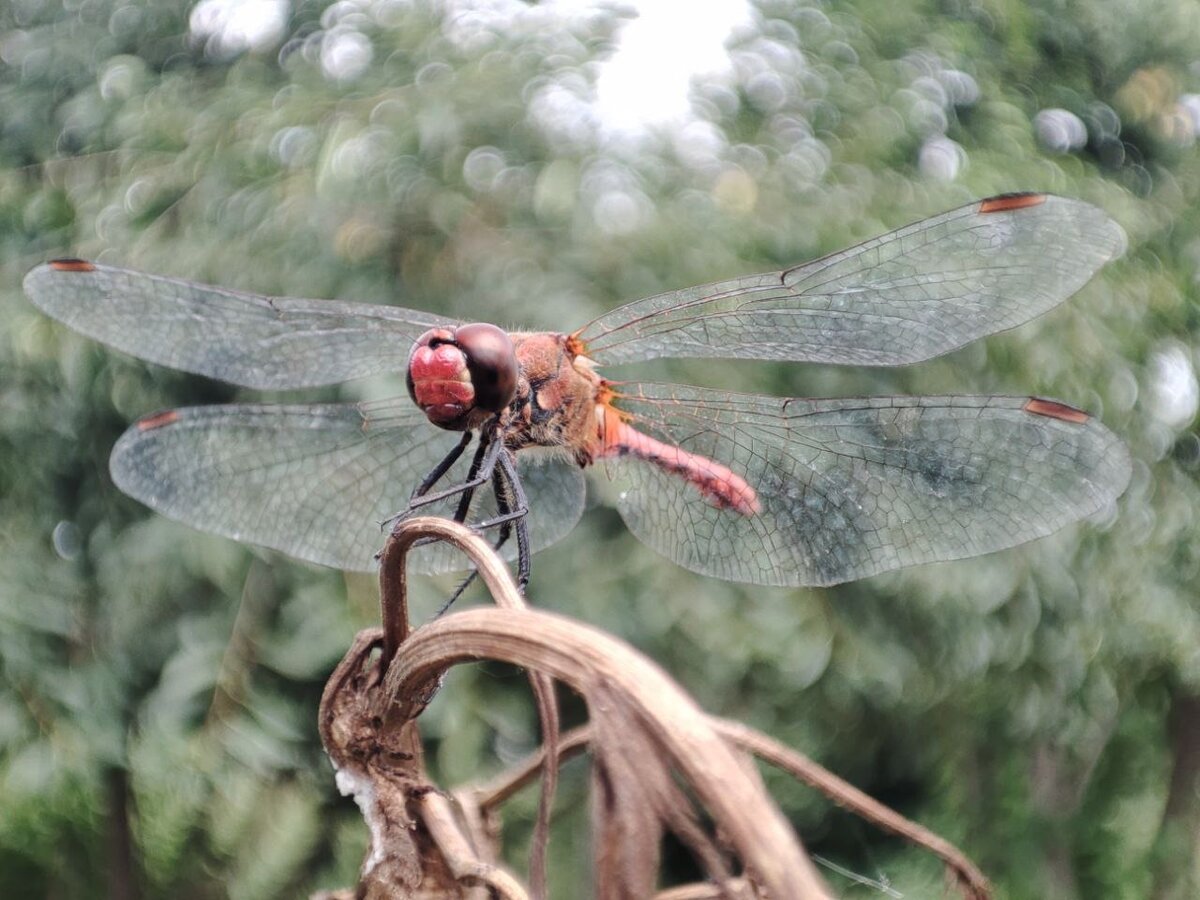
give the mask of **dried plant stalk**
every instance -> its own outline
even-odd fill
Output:
[[[407,554],[418,541],[432,539],[448,542],[469,557],[498,606],[509,609],[524,609],[526,605],[507,568],[487,542],[476,533],[458,523],[435,517],[416,517],[398,522],[380,556],[381,609],[384,635],[381,669],[386,670],[396,651],[408,635],[410,626],[407,604]],[[557,788],[558,766],[553,762],[560,729],[560,717],[552,680],[537,671],[530,671],[530,680],[535,699],[543,741],[549,755],[542,772],[541,793],[531,844],[529,869],[531,893],[535,900],[542,900],[546,895],[546,865],[553,800]]]
[[[624,644],[594,629],[544,611],[475,609],[445,617],[414,632],[397,655],[385,676],[384,693],[410,714],[419,711],[408,698],[422,698],[450,664],[486,658],[540,670],[570,685],[588,701],[595,731],[608,739],[593,741],[592,752],[596,765],[635,781],[607,786],[610,792],[629,790],[658,804],[670,800],[671,768],[680,773],[738,855],[770,896],[823,897],[829,894],[781,815],[768,800],[762,784],[741,762],[707,717],[665,673]],[[659,751],[629,767],[619,758],[627,751],[622,742],[631,732],[646,736],[646,745]],[[621,821],[633,845],[657,840],[657,835],[641,834],[636,822],[627,817]],[[656,810],[662,821],[672,825],[679,810],[663,808]],[[623,857],[626,861],[644,852],[642,847],[629,845]],[[601,730],[595,723],[609,714],[615,718]],[[598,889],[610,872],[596,871]]]
[[[991,887],[985,876],[963,852],[945,839],[875,800],[803,754],[744,724],[731,720],[712,718],[714,727],[741,749],[805,782],[845,809],[933,854],[942,860],[961,894],[969,900],[987,900],[991,895]],[[534,780],[544,765],[547,749],[542,747],[524,760],[486,781],[461,787],[455,793],[463,806],[479,811],[474,815],[485,816]],[[560,765],[568,759],[588,750],[592,727],[584,725],[563,734],[559,743],[558,760]],[[710,884],[683,887],[658,893],[658,900],[691,897],[704,898],[721,896],[718,888]]]
[[[715,720],[719,730],[731,740],[757,757],[809,784],[843,807],[882,828],[926,849],[942,860],[965,896],[971,900],[987,900],[991,893],[987,878],[958,848],[945,839],[905,817],[834,775],[805,756],[758,731],[734,720]]]
[[[602,898],[825,898],[830,894],[782,815],[772,805],[746,750],[817,787],[840,804],[940,855],[968,897],[988,897],[987,882],[954,846],[872,800],[796,752],[747,727],[707,716],[664,672],[623,643],[595,629],[554,614],[526,609],[505,566],[483,539],[459,525],[439,519],[414,519],[400,524],[381,557],[381,589],[385,628],[361,633],[327,685],[321,708],[321,733],[344,790],[355,795],[373,836],[356,897],[544,897],[544,861],[553,786],[562,760],[587,748],[592,756],[596,895]],[[503,661],[528,668],[546,738],[540,751],[502,777],[444,795],[427,782],[414,720],[431,699],[450,665],[483,659]],[[404,559],[412,545],[426,536],[449,541],[469,555],[501,609],[476,609],[450,615],[409,632]],[[540,773],[544,784],[537,825],[543,837],[531,856],[529,895],[510,872],[497,865],[495,808]],[[674,888],[655,895],[663,831],[672,830],[706,870],[711,883]],[[553,680],[562,680],[587,701],[591,723],[560,738]],[[712,829],[703,827],[696,803],[712,821]]]

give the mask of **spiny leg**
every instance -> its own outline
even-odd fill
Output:
[[[470,431],[466,431],[459,442],[435,467],[414,490],[410,498],[410,504],[419,497],[425,495],[446,473],[461,456],[475,435]]]
[[[502,488],[500,470],[496,469],[493,473],[493,488],[495,492],[498,510],[502,516],[497,517],[500,521],[492,520],[490,524],[500,524],[500,531],[498,537],[493,544],[493,550],[499,551],[506,542],[511,532],[510,520],[504,517],[509,511],[508,499]],[[434,614],[434,618],[438,618],[446,612],[475,580],[478,576],[478,569],[473,569],[459,584],[448,599]],[[488,523],[481,523],[483,527],[488,527]],[[482,526],[473,526],[478,528]]]
[[[467,478],[468,482],[479,480],[480,469],[483,465],[485,456],[492,439],[487,433],[482,433],[480,437],[480,444],[469,468]],[[454,515],[454,521],[465,523],[476,488],[472,487],[462,493]]]
[[[498,516],[473,524],[475,530],[484,530],[522,519],[528,514],[528,504],[515,465],[514,451],[506,450],[497,457],[492,479],[494,492],[497,500]]]
[[[490,479],[491,473],[495,466],[500,444],[481,443],[466,481],[433,494],[427,494],[418,498],[410,504],[410,508],[420,508],[456,496],[461,496],[459,507],[454,517],[456,521],[463,521],[475,490]]]
[[[423,480],[414,491],[405,512],[391,519],[389,523],[422,507],[458,495],[459,500],[454,516],[455,521],[465,523],[476,489],[488,480],[492,481],[499,515],[472,526],[478,531],[499,526],[501,530],[492,548],[499,550],[512,534],[514,521],[518,544],[518,589],[523,593],[529,582],[531,568],[527,520],[528,502],[517,473],[512,452],[507,449],[497,429],[482,432],[465,481],[434,494],[427,493],[462,455],[472,438],[469,432]],[[475,570],[462,582],[435,615],[441,616],[465,590],[478,574]],[[420,539],[416,547],[428,542]]]
[[[419,506],[425,503],[434,502],[435,498],[428,498],[428,491],[439,481],[461,456],[473,438],[473,433],[467,430],[462,438],[430,472],[425,476],[412,493],[407,508],[389,517],[380,523],[381,530],[387,530],[396,522],[406,517]],[[483,450],[482,443],[476,454],[476,463]],[[450,495],[454,493],[457,488],[451,488]],[[418,503],[419,498],[425,498],[422,503]],[[473,466],[472,473],[476,470]]]
[[[428,494],[415,498],[409,505],[407,512],[459,495],[463,496],[454,520],[462,522],[475,489],[489,480],[496,465],[497,458],[503,449],[503,441],[491,440],[485,433],[481,438],[481,446],[477,451],[467,478],[464,482],[433,494]]]
[[[530,576],[530,559],[527,520],[528,504],[510,453],[506,452],[500,456],[492,479],[499,515],[472,527],[478,530],[499,526],[501,531],[493,545],[494,550],[499,551],[512,534],[514,520],[518,539],[518,589],[523,594],[528,584]],[[446,602],[435,614],[435,619],[445,613],[470,585],[478,575],[478,570],[474,570],[460,583]]]
[[[531,574],[531,556],[528,529],[528,502],[515,463],[514,455],[510,452],[505,452],[499,459],[499,472],[507,483],[507,489],[511,490],[513,513],[519,516],[515,521],[515,527],[518,545],[518,590],[523,595],[529,582]],[[508,492],[498,490],[498,497]],[[506,495],[504,504],[508,505],[508,499]]]
[[[491,442],[487,433],[481,433],[480,441],[469,468],[466,481],[461,485],[440,493],[439,498],[451,497],[456,493],[461,493],[461,497],[453,517],[454,522],[464,523],[476,489],[489,476],[479,477],[479,470],[485,463],[485,459]],[[436,542],[436,538],[422,538],[414,543],[414,547],[425,546]],[[409,508],[402,515],[406,515],[414,509],[415,503],[410,502]],[[455,598],[466,585],[464,584],[455,593]],[[431,498],[426,497],[423,502],[433,502]],[[494,470],[494,460],[492,466]]]

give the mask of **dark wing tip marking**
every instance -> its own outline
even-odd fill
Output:
[[[136,422],[136,426],[139,432],[145,432],[153,430],[173,424],[179,421],[181,417],[179,411],[175,410],[169,410],[144,417]]]
[[[70,272],[90,272],[95,270],[96,266],[92,262],[77,258],[61,258],[48,261],[48,264],[51,268],[57,271]]]
[[[1076,424],[1084,424],[1089,421],[1090,417],[1088,413],[1060,402],[1035,397],[1031,397],[1024,405],[1024,411],[1034,414],[1049,417]]]
[[[1048,194],[1033,192],[1020,192],[997,195],[980,201],[978,212],[984,214],[1022,209],[1040,205],[1048,198]]]

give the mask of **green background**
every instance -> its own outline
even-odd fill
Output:
[[[128,422],[162,406],[229,400],[237,391],[115,355],[41,316],[20,294],[21,275],[44,258],[73,255],[250,290],[401,304],[471,319],[568,330],[629,298],[804,260],[981,196],[1017,189],[1049,190],[1100,204],[1128,231],[1130,251],[1063,308],[1029,325],[912,369],[867,371],[791,365],[680,363],[666,375],[726,387],[805,396],[959,391],[1052,395],[1095,412],[1131,445],[1136,466],[1118,514],[1006,553],[903,572],[829,590],[770,590],[711,581],[679,569],[634,541],[611,508],[597,503],[567,540],[536,557],[532,601],[606,628],[656,658],[709,709],[764,729],[964,847],[1008,897],[1197,897],[1200,829],[1200,555],[1196,532],[1200,446],[1193,422],[1200,258],[1197,222],[1200,15],[1192,0],[762,3],[730,43],[734,74],[696,82],[696,120],[685,129],[616,140],[590,118],[588,99],[626,13],[602,8],[571,14],[510,3],[294,3],[279,39],[247,52],[189,37],[189,2],[9,0],[0,17],[0,897],[286,897],[353,883],[366,839],[356,808],[337,794],[313,722],[322,683],[355,631],[378,618],[373,580],[304,566],[154,517],[110,485],[106,456]],[[536,744],[525,680],[512,670],[484,665],[457,670],[422,720],[432,774],[444,786],[494,772]],[[769,785],[812,852],[908,897],[944,896],[940,866],[785,779],[768,774]],[[550,859],[556,897],[577,894],[589,876],[584,767],[568,767]],[[1071,111],[1088,128],[1085,144],[1053,147],[1038,113],[1053,107]],[[507,811],[510,859],[520,869],[533,795],[527,791]],[[338,45],[372,57],[353,78],[330,69]],[[419,584],[418,614],[429,614],[454,579]],[[850,897],[880,895],[826,869],[833,888]],[[956,178],[934,163],[946,148],[958,164]],[[672,854],[672,876],[695,874]]]

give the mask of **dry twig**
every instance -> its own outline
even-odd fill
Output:
[[[739,748],[806,783],[842,807],[883,829],[893,833],[930,852],[942,860],[963,896],[971,900],[987,900],[991,895],[988,880],[963,852],[948,841],[875,800],[806,756],[739,722],[713,717],[714,727]],[[486,781],[460,788],[456,792],[464,806],[480,810],[476,815],[486,816],[534,780],[544,765],[547,749],[542,747],[525,759]],[[592,737],[591,726],[581,726],[562,735],[558,755],[559,764],[587,750]],[[657,900],[718,896],[711,884],[661,892]]]

